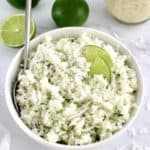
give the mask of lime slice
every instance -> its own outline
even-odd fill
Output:
[[[83,51],[85,56],[88,61],[93,62],[97,56],[101,57],[110,68],[112,67],[112,62],[111,58],[107,52],[103,49],[97,46],[92,45],[88,45],[84,47],[84,51]]]
[[[55,0],[54,4],[53,5],[51,15],[52,13],[52,18],[53,18],[56,24],[57,25],[62,27],[67,26],[79,26],[83,24],[87,19],[89,14],[89,8],[87,2],[84,0]]]
[[[111,73],[109,67],[101,57],[97,56],[91,66],[89,74],[91,74],[89,75],[93,77],[95,74],[102,74],[110,83],[111,79]]]
[[[1,33],[0,31],[2,42],[3,40],[4,44],[10,47],[19,47],[24,45],[25,29],[25,15],[23,14],[18,14],[11,16],[6,19],[3,24],[1,28]],[[30,38],[33,38],[35,34],[36,30],[36,26],[34,20],[33,22],[33,18],[31,22]]]

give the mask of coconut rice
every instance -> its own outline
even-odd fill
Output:
[[[128,66],[127,62],[129,58],[127,55],[120,54],[120,52],[107,43],[86,33],[78,37],[72,37],[62,38],[55,40],[51,39],[51,37],[46,37],[30,54],[30,59],[28,68],[23,75],[20,70],[18,77],[19,84],[16,93],[17,103],[18,101],[21,111],[21,118],[26,125],[36,134],[50,142],[67,144],[68,145],[82,145],[97,142],[95,141],[103,140],[111,136],[118,131],[123,128],[130,118],[134,109],[136,106],[136,101],[137,79],[135,71]],[[90,64],[83,55],[82,48],[87,45],[95,45],[101,47],[107,51],[111,58],[114,66],[111,69],[112,75],[110,84],[102,75],[96,75],[92,78],[89,77],[88,73],[90,69]]]

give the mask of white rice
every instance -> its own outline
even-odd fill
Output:
[[[19,80],[19,84],[16,97],[21,109],[21,118],[30,129],[38,135],[50,142],[64,143],[70,145],[80,145],[92,143],[98,140],[102,140],[111,136],[122,128],[130,118],[133,110],[136,105],[136,100],[137,80],[135,71],[127,65],[128,56],[120,54],[119,52],[110,45],[99,39],[86,33],[77,38],[72,37],[57,39],[59,40],[52,40],[51,37],[45,37],[45,40],[40,44],[37,47],[30,55],[29,69],[23,74],[19,73],[18,80]],[[83,55],[82,48],[86,45],[96,45],[101,47],[107,51],[113,62],[111,84],[101,75],[96,75],[92,78],[89,78],[88,73],[90,69],[90,64]]]

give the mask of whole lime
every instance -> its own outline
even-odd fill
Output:
[[[26,0],[7,0],[10,4],[16,8],[23,9],[25,9],[26,4]],[[40,0],[32,0],[32,7],[35,7],[37,5]]]
[[[56,0],[53,5],[52,8],[52,17],[54,20],[56,24],[57,25],[61,27],[68,26],[79,26],[83,24],[87,19],[89,14],[89,8],[87,2],[84,0]]]

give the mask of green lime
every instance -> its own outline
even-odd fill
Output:
[[[87,61],[91,62],[90,75],[91,76],[93,77],[95,74],[102,74],[110,83],[111,79],[111,72],[112,62],[111,58],[107,52],[103,49],[100,47],[93,45],[88,45],[83,48],[83,52],[87,60]]]
[[[7,18],[2,25],[0,33],[1,37],[1,39],[4,43],[6,45],[10,47],[19,47],[24,45],[25,29],[25,15],[23,14],[15,14],[17,15],[13,15]],[[31,24],[30,37],[33,38],[35,34],[36,30],[36,26],[34,21],[33,20],[32,18]]]
[[[101,57],[110,68],[112,67],[112,62],[111,58],[107,52],[103,49],[100,47],[92,45],[88,45],[84,47],[84,51],[83,51],[85,56],[88,61],[93,62],[97,56]]]
[[[97,56],[91,66],[90,71],[90,76],[92,76],[92,77],[96,74],[102,74],[110,83],[111,79],[111,75],[110,70],[108,66],[105,62],[101,57]]]
[[[84,0],[56,0],[53,5],[52,10],[52,17],[57,25],[61,27],[68,26],[79,26],[83,24],[86,20],[88,18],[89,12],[89,8],[87,2]]]
[[[25,9],[26,4],[26,0],[7,0],[9,4],[10,4],[16,8],[23,9]],[[32,0],[32,7],[34,7],[38,4],[39,0]]]

